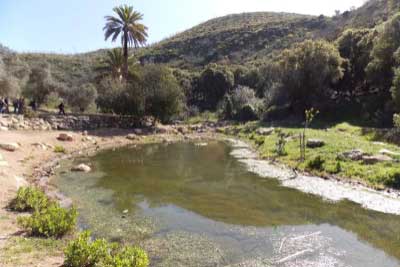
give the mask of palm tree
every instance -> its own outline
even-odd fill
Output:
[[[140,22],[143,18],[142,14],[136,11],[134,11],[132,6],[125,5],[123,6],[116,7],[112,10],[117,14],[117,17],[110,16],[106,16],[105,18],[107,22],[103,29],[105,32],[105,41],[112,36],[113,43],[121,34],[121,40],[123,48],[123,56],[124,60],[123,71],[123,75],[125,79],[128,77],[128,47],[133,47],[137,48],[142,45],[145,45],[148,36],[147,31],[148,28]]]
[[[123,76],[123,71],[124,63],[123,52],[121,48],[114,48],[114,49],[107,51],[107,55],[102,65],[99,69],[101,72],[109,74],[111,73],[111,76],[115,79],[117,79],[122,80]]]

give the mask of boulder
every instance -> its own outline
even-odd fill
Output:
[[[363,159],[363,156],[366,154],[360,149],[353,149],[355,150],[348,151],[341,153],[338,157],[343,160],[347,160],[358,161]]]
[[[16,143],[0,143],[0,148],[7,151],[12,152],[16,151],[19,147],[20,146]]]
[[[325,142],[323,140],[315,139],[310,139],[308,140],[307,141],[307,147],[310,148],[319,148],[325,146]]]
[[[73,136],[70,134],[63,133],[59,134],[59,135],[57,139],[61,141],[66,141],[70,142],[73,141]]]
[[[87,166],[89,165],[84,164],[80,164],[76,166],[71,169],[71,171],[76,172],[83,172],[87,173],[91,171],[91,167]]]
[[[371,165],[381,162],[388,162],[394,160],[390,157],[385,155],[374,155],[372,156],[364,155],[362,158],[364,164]]]
[[[267,136],[271,135],[274,131],[275,129],[271,127],[272,128],[258,128],[256,131],[257,134],[260,135]]]
[[[400,153],[391,151],[392,150],[385,149],[383,149],[379,151],[379,155],[380,154],[392,157],[394,156],[395,157],[399,157],[400,155]]]
[[[126,137],[126,139],[131,140],[136,140],[140,138],[135,134],[128,134]]]
[[[143,130],[138,128],[134,129],[133,132],[137,135],[143,135]]]

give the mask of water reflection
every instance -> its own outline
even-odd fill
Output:
[[[269,264],[278,263],[283,266],[300,266],[314,262],[320,266],[399,266],[395,258],[400,259],[400,217],[365,210],[356,204],[345,201],[338,203],[328,203],[317,197],[279,186],[278,182],[272,179],[263,179],[247,171],[243,165],[229,155],[231,147],[219,142],[211,142],[205,147],[187,143],[168,145],[149,145],[103,152],[91,159],[97,172],[88,175],[66,174],[60,176],[56,181],[64,191],[78,201],[83,220],[101,234],[114,238],[130,238],[138,240],[151,251],[159,255],[164,246],[173,246],[180,241],[181,247],[176,248],[186,252],[185,259],[195,266],[221,266],[249,261],[250,267],[265,262]],[[169,254],[168,258],[153,256],[155,266],[177,266],[186,260]],[[125,210],[129,210],[130,217],[121,220],[120,214]],[[297,265],[289,265],[295,260]],[[298,254],[293,260],[289,257]]]

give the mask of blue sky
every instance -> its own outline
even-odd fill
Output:
[[[332,15],[336,9],[344,11],[353,6],[359,7],[366,0],[248,0],[244,1],[232,0],[138,0],[134,1],[122,0],[0,0],[0,43],[20,52],[42,52],[73,53],[84,52],[119,45],[118,43],[105,42],[102,29],[105,15],[111,15],[113,7],[125,3],[133,6],[144,15],[144,22],[149,28],[149,43],[155,42],[196,25],[211,18],[228,14],[255,11],[280,11],[319,15],[319,14]]]

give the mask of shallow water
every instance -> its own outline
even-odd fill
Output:
[[[209,142],[207,146],[192,143],[164,144],[154,144],[102,152],[94,157],[77,159],[73,162],[65,162],[55,182],[63,192],[76,202],[80,212],[80,224],[85,228],[90,228],[96,236],[105,237],[111,240],[138,244],[146,248],[152,258],[152,266],[280,266],[400,266],[400,217],[367,210],[349,201],[343,201],[336,203],[324,201],[318,197],[280,186],[278,180],[262,178],[248,171],[245,165],[230,155],[232,148],[223,142]],[[91,163],[95,172],[88,174],[76,174],[68,171],[71,165],[83,162]]]

